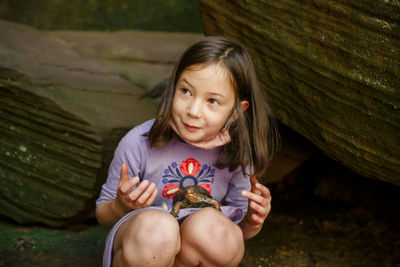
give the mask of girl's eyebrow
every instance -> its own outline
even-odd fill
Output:
[[[179,81],[187,84],[192,88],[196,88],[188,82],[184,77],[182,80]],[[215,96],[218,96],[222,98],[225,98],[225,96],[221,94],[212,92],[208,93]]]
[[[186,83],[187,84],[191,87],[193,88],[193,84],[192,86],[187,80],[183,78],[181,81],[182,82]]]
[[[212,92],[208,94],[216,96],[218,96],[222,98],[225,98],[225,96],[221,94],[217,93],[214,93]]]

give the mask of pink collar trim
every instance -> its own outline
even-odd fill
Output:
[[[204,141],[192,142],[187,140],[180,135],[176,126],[172,120],[170,120],[169,124],[176,134],[183,140],[187,143],[193,146],[204,149],[208,150],[216,148],[224,145],[230,142],[231,140],[228,130],[224,128],[220,133],[215,136],[210,138],[210,139]]]

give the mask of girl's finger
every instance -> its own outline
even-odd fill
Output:
[[[259,184],[258,178],[257,180],[256,176],[252,175],[250,177],[250,182],[252,186],[255,186],[258,182]]]
[[[271,194],[269,189],[265,186],[259,183],[257,183],[256,186],[257,189],[261,192],[264,197],[268,199],[269,198],[271,198]]]
[[[264,219],[260,217],[256,214],[252,214],[250,217],[252,221],[256,224],[262,224],[264,223]]]
[[[149,185],[149,181],[148,180],[144,180],[130,193],[129,192],[128,198],[132,201],[136,201],[140,195],[144,192]]]
[[[246,191],[245,190],[242,192],[242,196],[250,200],[252,200],[256,202],[261,204],[261,203],[265,202],[265,198],[261,195],[256,194],[252,192]]]
[[[129,192],[132,188],[134,186],[138,183],[140,179],[138,178],[140,177],[133,177],[133,178],[127,181],[120,185],[120,188],[121,192],[125,194]]]
[[[143,205],[148,199],[152,194],[156,187],[154,183],[151,183],[146,189],[139,197],[136,201],[141,205]]]
[[[258,195],[262,195],[262,193],[258,188],[257,190],[256,186],[252,186],[251,188],[251,192],[257,194]]]
[[[152,194],[147,200],[145,204],[146,206],[150,206],[154,201],[157,195],[158,191],[158,190],[156,187]]]
[[[249,205],[251,209],[258,213],[260,216],[261,217],[266,217],[268,214],[268,208],[265,206],[264,206],[252,201],[250,201]]]
[[[128,171],[128,167],[127,164],[123,163],[121,167],[120,176],[119,184],[123,184],[124,182],[128,181],[129,177]]]

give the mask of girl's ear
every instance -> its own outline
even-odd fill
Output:
[[[242,111],[243,112],[244,112],[249,108],[249,104],[250,105],[248,100],[244,100],[240,102],[239,105],[239,106]],[[233,122],[234,121],[238,118],[238,114],[236,110],[232,118]]]
[[[250,105],[248,100],[245,100],[241,101],[239,105],[240,105],[240,110],[241,108],[242,112],[244,112],[248,109],[249,105]]]

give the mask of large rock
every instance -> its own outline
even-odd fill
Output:
[[[361,174],[368,177],[379,179],[400,185],[400,33],[400,5],[398,1],[330,1],[326,0],[306,1],[274,1],[270,0],[258,1],[224,1],[202,0],[200,6],[206,35],[224,35],[233,40],[243,43],[248,49],[255,63],[259,78],[264,87],[275,116],[290,127],[310,140],[328,155]]]
[[[54,226],[60,226],[74,220],[84,219],[93,214],[94,201],[105,178],[108,165],[118,140],[131,128],[144,120],[154,116],[157,103],[151,99],[142,97],[144,90],[131,84],[113,71],[93,61],[83,57],[57,40],[31,28],[0,20],[0,189],[0,213],[22,223],[40,222]]]
[[[85,57],[92,59],[114,70],[127,80],[148,92],[152,90],[160,84],[165,84],[173,70],[174,64],[178,59],[184,49],[202,37],[202,34],[190,33],[153,32],[135,31],[129,31],[104,32],[82,31],[49,31],[48,34],[62,41]]]

